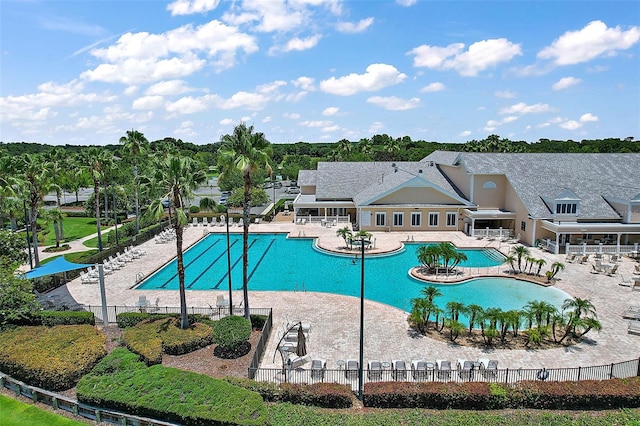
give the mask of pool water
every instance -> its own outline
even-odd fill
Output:
[[[314,239],[288,239],[285,234],[250,234],[249,239],[249,251],[248,286],[250,291],[297,291],[324,292],[359,297],[360,291],[361,261],[354,262],[355,255],[343,256],[326,253],[313,247]],[[505,278],[480,278],[458,284],[434,285],[444,294],[433,301],[442,308],[451,300],[467,304],[475,303],[483,307],[497,307],[504,310],[519,309],[532,300],[544,300],[558,307],[570,296],[566,293],[552,287],[544,287],[523,281]],[[416,250],[422,243],[405,243],[405,249],[401,252],[386,256],[365,256],[365,298],[394,306],[409,312],[411,306],[411,298],[420,297],[420,290],[427,285],[410,277],[407,272],[418,264]],[[187,290],[228,290],[226,234],[211,234],[184,253],[185,273],[185,286]],[[176,263],[174,259],[139,285],[137,289],[154,289],[177,290],[179,285],[177,276]],[[469,259],[459,265],[470,267],[487,267],[501,265],[505,258],[494,249],[463,249]],[[242,234],[232,234],[230,238],[230,246],[232,273],[232,285],[235,291],[242,289]]]

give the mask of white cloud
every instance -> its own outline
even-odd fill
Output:
[[[126,88],[123,92],[124,95],[128,96],[132,96],[136,94],[139,89],[139,87],[134,85],[135,86],[130,86]]]
[[[268,123],[272,121],[272,117],[268,116],[266,117],[265,117],[261,120],[263,124],[264,123]]]
[[[534,113],[538,113],[547,112],[551,110],[550,106],[547,104],[542,104],[540,103],[532,105],[528,105],[524,103],[520,102],[511,106],[500,109],[499,113],[500,115],[507,114],[521,114],[519,115]]]
[[[581,82],[581,79],[576,78],[572,77],[564,77],[552,85],[552,89],[556,91],[566,89]]]
[[[163,96],[156,95],[152,96],[145,96],[137,99],[133,102],[132,107],[133,109],[144,110],[149,110],[161,108],[164,104],[164,100]]]
[[[580,128],[584,125],[574,120],[569,120],[559,124],[560,127],[566,130],[575,130]]]
[[[197,13],[204,13],[215,9],[218,5],[220,1],[218,0],[177,0],[167,5],[167,10],[170,11],[172,16],[183,15],[187,15]]]
[[[269,51],[270,54],[274,54],[278,52],[302,51],[310,49],[316,46],[322,37],[321,35],[314,35],[303,39],[295,37],[290,40],[283,46],[273,46]]]
[[[400,111],[412,109],[418,107],[420,104],[420,99],[418,98],[405,99],[393,96],[387,97],[374,96],[367,99],[367,102],[372,103],[388,110]]]
[[[467,130],[465,130],[458,134],[458,136],[463,137],[467,137],[471,135],[472,133],[471,131]]]
[[[509,99],[511,98],[515,98],[516,96],[516,94],[515,93],[508,90],[503,90],[505,91],[499,91],[495,92],[495,96],[499,98]]]
[[[470,45],[467,51],[463,51],[465,45],[461,43],[456,43],[443,47],[424,45],[418,46],[407,53],[414,56],[414,66],[440,70],[456,70],[461,76],[476,76],[479,72],[504,62],[510,61],[513,57],[522,55],[520,45],[512,43],[504,38],[478,41]]]
[[[316,89],[314,85],[314,79],[310,77],[302,76],[292,81],[292,83],[295,87],[299,87],[306,91],[315,91]]]
[[[197,135],[198,133],[193,130],[192,127],[194,124],[194,122],[190,120],[186,120],[186,121],[181,122],[178,128],[174,130],[174,132],[177,136],[182,137],[192,137]]]
[[[376,134],[381,130],[385,128],[385,126],[382,122],[376,121],[371,124],[368,130],[368,133],[372,135],[374,135]]]
[[[300,118],[300,114],[296,113],[285,113],[284,112],[283,117],[290,119],[292,119],[296,120]]]
[[[189,87],[185,81],[181,80],[170,80],[157,83],[151,86],[144,92],[148,95],[152,95],[169,96],[182,94],[195,90]]]
[[[219,121],[219,123],[220,125],[225,126],[229,126],[234,124],[235,120],[231,118],[225,118]]]
[[[425,92],[435,92],[442,91],[446,88],[444,84],[440,82],[434,82],[420,89],[420,92],[424,93]]]
[[[181,114],[190,114],[203,111],[208,108],[208,101],[207,97],[194,98],[189,96],[181,98],[174,102],[166,102],[166,111]]]
[[[337,125],[334,125],[330,126],[322,127],[321,132],[326,133],[336,132],[336,131],[340,130],[340,127]]]
[[[580,122],[595,122],[599,121],[599,118],[598,117],[593,115],[590,113],[585,113],[587,114],[583,114],[580,118]]]
[[[323,110],[322,114],[326,116],[332,116],[338,113],[339,109],[338,107],[328,107]]]
[[[579,31],[568,31],[538,53],[538,58],[551,60],[556,65],[570,65],[588,61],[600,56],[611,56],[616,54],[618,50],[627,50],[640,40],[640,27],[634,26],[625,32],[618,26],[609,29],[604,22],[598,20],[591,22]]]
[[[353,73],[339,78],[332,77],[320,83],[320,88],[325,92],[337,95],[346,96],[365,91],[376,91],[389,86],[398,84],[406,79],[406,74],[399,72],[394,66],[385,64],[371,64],[366,69],[365,74],[357,74]]]
[[[251,110],[260,110],[264,108],[269,101],[269,97],[262,94],[243,91],[239,91],[234,94],[228,99],[216,98],[216,107],[223,109],[243,108]]]
[[[402,6],[408,7],[411,6],[415,5],[417,2],[417,0],[396,0],[396,3]]]
[[[333,121],[325,121],[319,120],[311,121],[307,120],[299,123],[300,126],[315,128],[324,127],[333,125]]]
[[[336,29],[340,32],[347,33],[359,33],[364,31],[375,22],[373,17],[369,17],[356,22],[358,23],[346,22],[341,22],[336,25]]]

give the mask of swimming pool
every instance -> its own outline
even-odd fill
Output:
[[[353,263],[354,256],[338,256],[313,249],[313,239],[288,239],[285,234],[251,234],[249,238],[249,291],[302,291],[325,292],[359,297],[360,285],[360,262]],[[544,300],[559,307],[569,295],[553,287],[543,287],[527,282],[504,278],[480,278],[457,284],[435,285],[444,294],[434,301],[443,308],[448,301],[457,301],[467,304],[473,303],[485,307],[498,307],[504,310],[520,309],[530,300]],[[419,264],[415,252],[421,243],[405,243],[405,250],[392,255],[365,257],[365,298],[410,311],[410,299],[420,296],[420,291],[426,284],[409,277],[408,271]],[[185,286],[187,290],[228,290],[226,234],[211,234],[184,253],[185,273]],[[137,289],[159,290],[178,290],[178,282],[175,259],[140,284]],[[476,267],[481,266],[497,266],[505,261],[500,253],[492,249],[469,249],[464,251],[469,259],[460,266]],[[232,234],[230,238],[230,246],[233,289],[239,291],[242,287],[242,234]]]

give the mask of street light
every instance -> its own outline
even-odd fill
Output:
[[[363,399],[363,366],[364,358],[363,354],[364,340],[364,302],[365,272],[364,266],[365,264],[364,260],[365,254],[365,236],[360,236],[361,254],[361,272],[360,305],[360,319],[359,364],[359,391],[358,396],[361,402]]]
[[[230,316],[234,315],[233,314],[232,287],[231,268],[230,246],[229,223],[229,213],[228,208],[225,204],[226,222],[226,234],[227,252],[228,274],[228,280],[229,302]]]

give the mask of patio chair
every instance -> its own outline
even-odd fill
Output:
[[[148,310],[151,311],[159,311],[160,309],[159,305],[160,299],[160,297],[157,297],[154,304],[148,306]]]
[[[579,263],[583,264],[587,263],[589,258],[589,254],[585,254],[580,258]]]
[[[326,369],[326,361],[323,359],[315,359],[311,361],[311,378],[313,379],[317,379],[324,380],[325,373]]]
[[[382,376],[382,365],[380,361],[374,360],[375,361],[370,361],[368,362],[367,371],[367,375],[369,380],[381,380]]]
[[[293,370],[301,367],[305,364],[311,361],[311,359],[309,355],[304,355],[304,356],[291,359],[290,360],[290,365],[288,362],[288,365],[289,369]]]
[[[436,364],[437,376],[440,379],[449,379],[451,376],[451,362],[447,360],[436,360]]]
[[[427,363],[423,360],[411,360],[411,367],[412,375],[413,379],[418,381],[421,380],[425,380],[427,375]]]
[[[618,271],[619,264],[615,264],[607,273],[607,275],[611,276],[615,276],[617,273],[617,269]]]
[[[359,365],[358,361],[354,360],[347,360],[345,367],[345,377],[348,379],[354,379],[358,377]]]
[[[460,378],[469,380],[472,379],[474,366],[472,361],[462,359],[458,359],[457,364],[458,373],[460,377]]]
[[[595,274],[600,274],[602,271],[603,270],[594,264],[592,264],[592,271],[591,269],[590,273]]]
[[[192,226],[197,227],[198,225],[198,221],[197,217],[193,217],[192,220]]]
[[[495,378],[497,375],[498,360],[480,359],[478,361],[480,364],[480,368],[483,375],[486,379],[493,377]]]
[[[92,277],[87,274],[81,274],[81,283],[84,284],[89,284],[98,283],[99,279],[100,278],[94,277]]]
[[[218,295],[216,298],[216,306],[219,310],[222,308],[228,308],[229,306],[229,301],[224,298],[224,295]]]
[[[628,333],[635,334],[640,334],[640,321],[636,320],[631,320],[633,321],[629,321],[628,328]]]
[[[391,365],[393,378],[397,381],[406,380],[406,374],[407,370],[405,361],[403,360],[392,360]]]
[[[640,274],[640,264],[636,264],[638,265],[635,265],[634,269],[633,274]]]
[[[565,261],[569,263],[574,263],[576,260],[577,255],[573,253],[568,253],[570,254],[567,254]]]
[[[623,311],[622,316],[623,318],[628,319],[640,320],[640,306],[632,306],[634,305],[627,307],[625,311]]]

